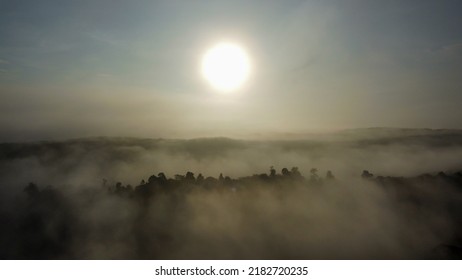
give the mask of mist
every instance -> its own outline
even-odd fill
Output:
[[[305,140],[237,140],[225,138],[210,138],[183,140],[125,138],[91,138],[52,142],[6,143],[0,145],[1,221],[1,257],[9,259],[278,259],[393,259],[460,258],[462,188],[461,179],[462,133],[456,130],[421,130],[367,129],[306,136]]]

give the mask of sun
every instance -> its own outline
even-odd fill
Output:
[[[249,77],[251,68],[249,57],[243,48],[237,44],[228,42],[221,42],[208,49],[202,58],[201,65],[201,71],[204,78],[209,82],[212,87],[221,92],[228,92],[235,91],[243,85]]]

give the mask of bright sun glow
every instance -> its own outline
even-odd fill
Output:
[[[211,85],[218,90],[224,92],[229,92],[237,89],[247,80],[250,73],[250,64],[248,56],[244,50],[239,45],[231,43],[219,43],[208,50],[202,59],[202,74]]]

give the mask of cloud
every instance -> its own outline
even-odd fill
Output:
[[[459,43],[455,43],[443,46],[437,51],[439,51],[447,53],[461,53],[462,51],[462,42],[457,42]]]
[[[425,58],[426,57],[430,59],[439,60],[449,60],[458,59],[462,58],[462,42],[454,42],[454,43],[443,45],[436,48],[430,49],[425,50],[423,54]]]

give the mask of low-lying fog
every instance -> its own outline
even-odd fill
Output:
[[[0,258],[181,258],[227,258],[288,259],[295,258],[348,259],[455,258],[460,257],[462,190],[460,174],[462,167],[462,132],[450,130],[389,130],[371,129],[312,137],[308,140],[286,141],[245,141],[222,138],[181,140],[114,138],[98,138],[53,142],[0,144],[0,217],[2,221]],[[148,183],[150,176],[163,172],[167,178],[175,178],[176,174],[184,175],[189,171],[195,174],[193,181],[180,177],[167,183],[155,177]],[[212,181],[206,188],[197,180],[200,173],[206,178],[210,176],[218,179],[220,173],[231,178]],[[281,168],[296,166],[305,179],[281,174]],[[364,169],[377,176],[406,177],[404,181],[368,176],[360,177]],[[269,177],[251,175],[269,173],[273,165],[277,174]],[[335,179],[325,178],[328,170],[332,171]],[[27,187],[30,181],[39,187]],[[426,177],[417,177],[424,173],[431,173]],[[446,174],[436,175],[441,170]]]

